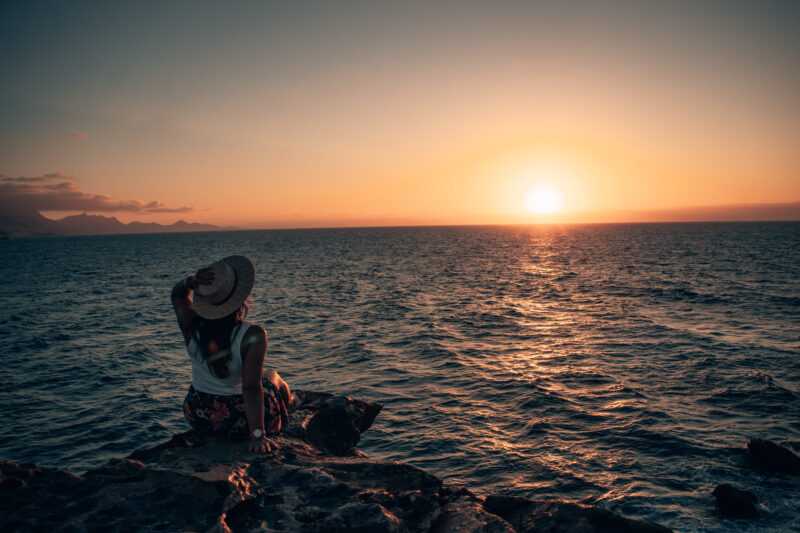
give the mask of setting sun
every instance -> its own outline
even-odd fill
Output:
[[[528,212],[543,215],[554,214],[560,212],[563,208],[564,200],[561,191],[551,186],[545,185],[540,185],[528,191],[525,198],[525,206]]]

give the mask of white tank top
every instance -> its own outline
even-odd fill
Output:
[[[190,340],[187,349],[192,365],[192,384],[195,390],[208,394],[221,395],[237,395],[242,393],[242,363],[241,342],[251,323],[247,322],[242,322],[234,328],[230,345],[231,359],[228,364],[229,374],[226,378],[217,377],[212,373],[202,355],[194,336]]]

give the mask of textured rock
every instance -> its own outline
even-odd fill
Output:
[[[783,473],[792,474],[800,474],[800,457],[790,450],[771,441],[760,439],[751,439],[748,443],[748,451],[751,459],[755,465],[766,470]]]
[[[715,498],[717,509],[722,516],[733,518],[753,518],[758,516],[757,497],[752,492],[736,488],[729,484],[721,484],[716,487],[712,493]]]
[[[489,496],[484,503],[484,508],[489,512],[497,515],[508,521],[517,532],[558,533],[666,533],[670,530],[661,526],[640,521],[628,519],[610,511],[599,508],[564,502],[548,502],[534,501],[522,498],[501,496]]]
[[[117,459],[80,477],[58,470],[0,461],[0,531],[199,531],[416,532],[507,533],[516,531],[575,532],[627,531],[661,533],[666,529],[630,520],[609,512],[573,504],[492,497],[484,501],[466,490],[453,491],[431,474],[408,464],[371,461],[353,448],[362,432],[368,430],[381,406],[326,394],[299,392],[287,434],[276,439],[277,447],[271,455],[249,454],[246,443],[199,438],[191,433],[180,434],[160,445],[137,451],[126,459]]]
[[[338,532],[369,533],[377,531],[391,533],[399,532],[401,528],[401,523],[399,518],[386,508],[377,503],[369,503],[354,502],[346,504],[324,518],[313,528],[331,533]]]
[[[443,506],[439,518],[430,533],[514,533],[515,529],[504,519],[485,510],[481,501],[467,492],[449,499]]]
[[[81,479],[57,470],[40,468],[32,469],[23,478],[13,464],[5,462],[0,463],[3,478],[19,480],[22,484],[11,491],[4,491],[0,503],[0,531],[107,530],[111,531],[168,529],[173,530],[204,530],[217,522],[224,509],[229,489],[226,482],[208,482],[174,472],[150,469],[135,461],[117,460]]]

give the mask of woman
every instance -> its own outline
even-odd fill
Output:
[[[201,270],[176,284],[172,292],[171,299],[192,365],[192,383],[183,405],[184,415],[194,430],[201,434],[224,435],[234,439],[250,437],[250,452],[269,453],[274,445],[267,436],[279,434],[286,426],[288,421],[287,409],[292,396],[288,386],[274,370],[263,380],[263,363],[267,348],[267,336],[264,328],[245,321],[248,309],[247,300],[254,283],[254,266],[245,256],[230,256]]]

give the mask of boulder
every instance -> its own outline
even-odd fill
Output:
[[[290,425],[291,431],[296,435],[300,435],[317,448],[333,455],[343,456],[352,454],[360,439],[360,435],[370,427],[382,408],[380,404],[370,403],[345,397],[336,397],[331,394],[297,391],[295,397]]]
[[[715,499],[718,512],[724,517],[731,518],[752,518],[757,517],[759,513],[757,505],[758,501],[756,496],[752,492],[740,489],[728,484],[721,484],[716,487],[712,493]]]
[[[747,445],[750,458],[757,467],[774,472],[789,474],[800,474],[800,457],[789,449],[767,440],[761,439],[751,439]]]

